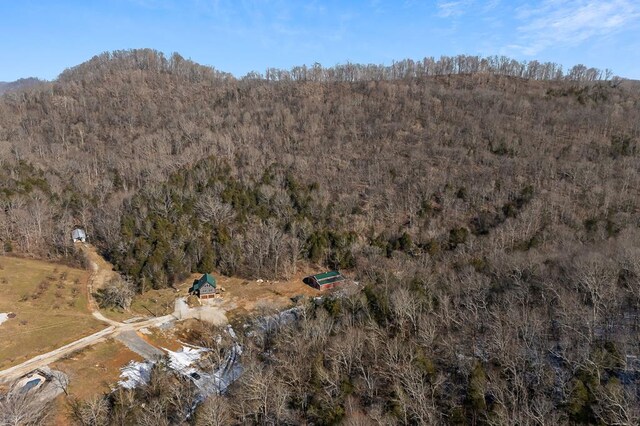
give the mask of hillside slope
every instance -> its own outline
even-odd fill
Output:
[[[247,358],[247,375],[232,393],[228,415],[240,422],[331,424],[345,419],[394,424],[579,422],[634,423],[638,419],[637,326],[640,298],[640,254],[638,247],[640,216],[640,91],[631,82],[538,81],[488,73],[336,81],[237,79],[176,57],[164,59],[147,50],[102,56],[65,72],[50,88],[0,100],[0,203],[0,236],[4,249],[52,256],[71,255],[67,235],[73,224],[82,224],[120,272],[130,276],[139,291],[168,286],[192,272],[217,270],[250,278],[291,276],[301,261],[344,270],[362,283],[365,291],[346,298],[309,305],[303,320],[265,336]]]
[[[36,78],[31,77],[29,78],[22,78],[15,81],[9,82],[0,82],[0,95],[11,92],[22,91],[31,87],[41,85],[46,82]]]

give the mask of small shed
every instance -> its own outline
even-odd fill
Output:
[[[332,288],[342,283],[346,280],[344,276],[338,271],[329,271],[323,273],[312,275],[304,279],[304,282],[313,287],[319,290],[324,290]]]
[[[215,277],[210,274],[206,273],[199,280],[194,280],[193,285],[189,289],[189,294],[192,294],[202,299],[214,298],[216,294],[216,289],[217,285]]]
[[[84,230],[80,228],[77,228],[72,231],[72,238],[74,242],[83,242],[83,244],[86,240],[86,234]]]

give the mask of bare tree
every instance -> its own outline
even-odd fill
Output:
[[[51,410],[48,404],[43,404],[26,393],[17,392],[13,392],[8,394],[0,395],[0,424],[10,426],[35,425],[40,425],[44,423],[51,412]]]
[[[127,279],[124,279],[119,276],[115,276],[103,287],[105,288],[98,289],[97,298],[101,307],[115,307],[123,309],[128,309],[133,299],[135,292],[133,283]]]
[[[196,424],[199,426],[224,426],[233,424],[233,419],[229,403],[224,396],[213,395],[207,398],[199,408],[196,414]]]
[[[76,400],[75,399],[70,401],[72,419],[84,426],[98,426],[107,425],[109,422],[109,409],[108,402],[104,397],[99,395],[90,398],[84,401]]]
[[[625,425],[638,424],[640,421],[640,412],[637,395],[632,391],[635,386],[623,385],[616,380],[612,380],[605,386],[598,387],[595,391],[595,395],[597,402],[594,408],[594,412],[598,420],[604,424],[613,425]]]
[[[215,225],[219,225],[227,223],[232,219],[235,214],[231,205],[221,202],[218,197],[210,195],[205,195],[198,199],[196,206],[198,210],[198,214],[202,221],[211,223]]]
[[[60,371],[51,371],[51,383],[57,388],[63,391],[66,396],[69,396],[68,391],[69,379],[68,375]]]
[[[610,308],[616,293],[616,280],[617,276],[615,267],[612,262],[601,254],[595,253],[591,253],[576,259],[575,270],[576,282],[580,290],[584,293],[586,302],[591,306],[590,332],[593,339],[598,322],[605,311]]]

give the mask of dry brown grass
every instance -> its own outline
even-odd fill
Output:
[[[162,330],[158,328],[145,329],[146,332],[139,331],[138,335],[150,344],[158,348],[163,348],[175,351],[179,350],[184,345],[177,339],[175,329],[167,330]]]
[[[87,306],[86,283],[89,275],[87,271],[76,269],[61,265],[29,259],[5,257],[0,257],[0,263],[3,267],[0,271],[0,312],[8,313],[13,312],[16,316],[0,325],[0,368],[6,368],[20,363],[34,356],[57,348],[103,328],[100,322],[91,316]]]
[[[138,317],[161,316],[173,313],[176,296],[185,295],[190,284],[185,287],[180,285],[180,291],[176,292],[174,289],[168,288],[157,290],[151,290],[141,294],[136,294],[128,311],[114,308],[106,309],[101,309],[102,313],[109,318],[119,321],[124,321],[131,318]]]
[[[63,371],[69,376],[69,384],[68,391],[70,396],[82,399],[86,399],[109,390],[120,378],[120,369],[130,361],[142,361],[141,357],[116,340],[108,339],[108,340],[74,353],[50,365],[52,369]]]

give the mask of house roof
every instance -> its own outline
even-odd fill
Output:
[[[337,271],[330,271],[322,273],[313,275],[313,276],[320,286],[321,285],[328,284],[345,280],[344,276],[343,276]]]
[[[77,228],[72,231],[72,238],[86,238],[86,235],[84,230],[80,228]]]
[[[215,288],[216,286],[216,280],[214,276],[207,273],[206,273],[192,285],[191,291],[196,291],[200,289],[203,285],[208,284]]]

